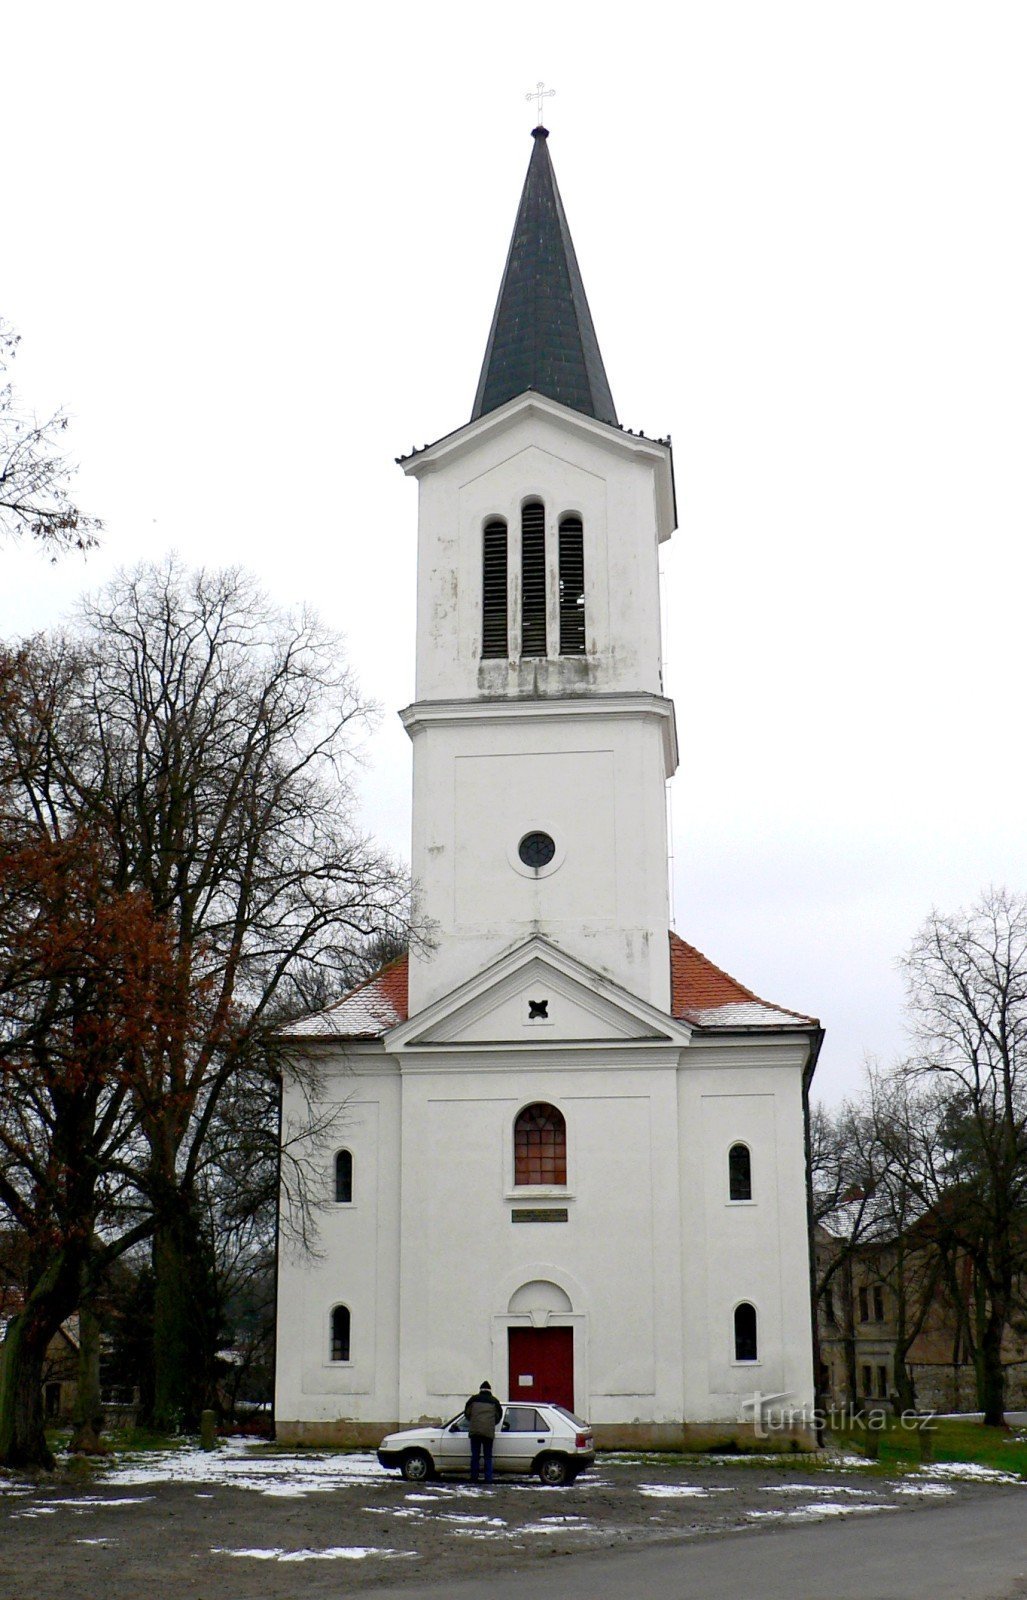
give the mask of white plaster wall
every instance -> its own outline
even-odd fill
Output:
[[[352,1128],[346,1131],[358,1175],[368,1164],[362,1136],[376,1126],[380,1144],[376,1173],[366,1172],[379,1197],[374,1227],[356,1186],[353,1208],[334,1208],[322,1229],[322,1258],[283,1255],[280,1287],[277,1415],[282,1419],[307,1421],[415,1419],[454,1411],[485,1372],[501,1394],[507,1385],[506,1329],[528,1319],[508,1313],[516,1289],[539,1279],[562,1286],[572,1311],[553,1318],[576,1328],[576,1402],[594,1421],[675,1420],[681,1410],[680,1277],[681,1244],[677,1213],[676,1049],[658,1049],[644,1066],[622,1064],[615,1050],[549,1057],[544,1068],[510,1056],[436,1058],[432,1066],[403,1067],[401,1105],[395,1064],[383,1062],[382,1077],[361,1075]],[[559,1191],[518,1190],[513,1187],[513,1124],[520,1107],[539,1098],[560,1106],[568,1127],[568,1185]],[[341,1298],[353,1311],[353,1362],[346,1368],[327,1361],[329,1309]],[[566,1206],[567,1224],[513,1224],[513,1205]],[[401,1211],[390,1205],[391,1175],[401,1177]],[[325,1183],[330,1183],[333,1146],[324,1152]]]
[[[412,1016],[536,932],[661,1009],[669,1009],[667,853],[663,728],[657,715],[580,715],[568,708],[565,716],[517,720],[502,717],[424,724],[414,732],[413,871],[420,913],[429,919],[434,948],[411,953],[410,1004]],[[552,865],[535,875],[516,857],[519,840],[534,828],[550,833],[558,848]]]
[[[355,1152],[355,1203],[325,1219],[320,1259],[283,1254],[279,1303],[278,1416],[284,1420],[389,1422],[450,1414],[486,1372],[501,1394],[507,1385],[507,1329],[528,1319],[508,1309],[520,1286],[541,1280],[561,1288],[572,1308],[552,1319],[575,1327],[576,1404],[594,1423],[738,1421],[752,1392],[789,1394],[794,1407],[813,1403],[801,1098],[804,1040],[735,1040],[627,1054],[612,1043],[584,1054],[553,1049],[532,1061],[502,1051],[402,1060],[357,1053],[357,1065],[334,1072],[335,1094],[352,1093],[352,1121],[324,1155],[325,1183],[331,1183],[331,1155],[341,1141]],[[569,1132],[567,1189],[526,1192],[513,1187],[512,1129],[519,1108],[541,1098],[563,1110]],[[732,1312],[742,1298],[755,1303],[759,1317],[759,1363],[734,1363]],[[328,1312],[342,1298],[353,1311],[353,1362],[341,1369],[327,1361]],[[754,1198],[749,1206],[728,1200],[727,1150],[739,1138],[752,1151]],[[566,1206],[568,1223],[512,1224],[513,1205]]]
[[[416,699],[423,700],[619,689],[660,692],[661,663],[655,473],[653,460],[625,453],[616,437],[586,437],[557,419],[529,413],[505,429],[485,432],[477,443],[420,479],[419,507]],[[520,662],[520,518],[522,502],[538,496],[546,504],[551,660]],[[586,597],[586,657],[558,657],[556,569],[558,520],[570,511],[583,517]],[[504,516],[510,533],[508,580],[509,661],[481,661],[482,528],[486,519]]]
[[[342,1147],[353,1152],[353,1204],[330,1204],[316,1213],[315,1251],[307,1252],[284,1231],[280,1241],[275,1414],[284,1421],[332,1422],[342,1419],[387,1420],[396,1417],[399,1302],[399,1124],[400,1082],[397,1066],[380,1056],[369,1072],[363,1062],[336,1057],[323,1068],[324,1103],[341,1108],[340,1126],[332,1138],[310,1153],[320,1173],[323,1196],[334,1197],[334,1155]],[[330,1361],[330,1316],[333,1305],[346,1304],[351,1311],[351,1361],[342,1365]],[[295,1081],[287,1080],[283,1097],[283,1123],[286,1136],[306,1119],[306,1102]]]
[[[672,1419],[680,1408],[680,1352],[677,1335],[677,1222],[673,1200],[676,1165],[674,1051],[664,1051],[665,1066],[628,1069],[618,1065],[616,1053],[597,1049],[584,1068],[578,1056],[525,1069],[521,1058],[491,1056],[487,1066],[465,1058],[404,1072],[404,1124],[418,1130],[419,1150],[404,1162],[404,1261],[401,1404],[409,1414],[443,1414],[459,1405],[482,1375],[490,1372],[498,1392],[506,1392],[506,1332],[510,1297],[520,1285],[541,1279],[563,1287],[570,1300],[575,1329],[578,1361],[576,1400],[596,1422],[630,1420],[640,1413]],[[539,1098],[559,1106],[569,1129],[567,1190],[527,1191],[513,1188],[513,1126],[519,1109]],[[511,1209],[531,1204],[568,1209],[567,1223],[513,1224]]]
[[[806,1041],[736,1039],[696,1043],[686,1056],[680,1079],[681,1207],[689,1222],[685,1231],[683,1320],[686,1354],[684,1379],[686,1420],[738,1420],[747,1415],[742,1403],[756,1391],[790,1395],[794,1408],[814,1403],[801,1080]],[[758,1318],[758,1362],[734,1361],[733,1311],[741,1300],[754,1304]],[[728,1149],[739,1139],[751,1147],[753,1202],[731,1202],[728,1191]]]

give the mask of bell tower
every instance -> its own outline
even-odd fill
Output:
[[[543,129],[537,129],[469,424],[400,463],[419,484],[416,700],[401,715],[413,742],[413,864],[418,914],[430,946],[410,953],[411,1016],[537,933],[664,1012],[670,1008],[665,783],[678,765],[673,706],[662,694],[658,546],[675,528],[671,443],[624,430],[618,421]]]

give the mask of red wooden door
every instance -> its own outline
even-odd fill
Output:
[[[573,1362],[573,1328],[556,1327],[543,1329],[529,1328],[509,1328],[509,1375],[508,1398],[510,1404],[529,1401],[556,1403],[574,1411]]]

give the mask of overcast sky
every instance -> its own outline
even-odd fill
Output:
[[[392,458],[467,421],[531,143],[527,89],[545,78],[550,146],[615,400],[624,425],[674,437],[680,529],[664,551],[667,685],[676,702],[682,761],[672,792],[677,930],[764,997],[820,1016],[828,1030],[818,1083],[829,1102],[857,1087],[866,1052],[889,1061],[905,1048],[897,958],[932,905],[954,910],[991,882],[1027,890],[1023,716],[1027,420],[1027,6],[978,0],[653,4],[642,7],[325,4],[2,4],[4,234],[0,310],[23,334],[14,377],[39,413],[63,403],[72,414],[79,501],[108,524],[102,553],[49,565],[33,552],[0,550],[0,628],[8,637],[51,624],[118,565],[177,549],[190,563],[245,563],[284,605],[312,602],[343,634],[364,686],[384,707],[362,782],[367,825],[407,856],[410,746],[394,712],[412,698],[416,492]]]

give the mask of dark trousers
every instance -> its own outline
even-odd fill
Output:
[[[484,1479],[486,1483],[493,1483],[493,1448],[494,1442],[492,1438],[485,1438],[472,1434],[470,1438],[471,1457],[470,1476],[472,1482],[477,1482],[479,1478],[479,1465],[482,1458],[484,1462]]]

